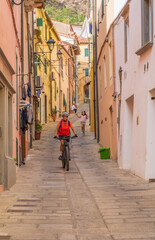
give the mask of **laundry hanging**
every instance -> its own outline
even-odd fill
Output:
[[[30,126],[33,122],[33,117],[32,106],[29,106],[28,109],[27,113],[28,123]]]
[[[31,97],[31,87],[29,83],[27,85],[27,93],[28,97]]]
[[[25,85],[23,85],[22,90],[22,99],[25,100],[26,100],[26,90]]]

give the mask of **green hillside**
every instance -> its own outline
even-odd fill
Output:
[[[85,16],[82,14],[78,14],[76,10],[75,9],[67,8],[65,5],[65,4],[60,3],[56,0],[47,0],[46,3],[46,10],[51,17],[52,19],[63,22],[67,23],[76,24],[82,24],[84,22]]]

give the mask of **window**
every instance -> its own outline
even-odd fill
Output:
[[[103,59],[103,65],[104,73],[104,77],[105,89],[107,86],[107,82],[106,69],[106,60],[105,55]]]
[[[125,62],[129,61],[128,60],[129,45],[129,18],[127,17],[124,23],[124,40],[125,54]]]
[[[143,46],[149,42],[153,41],[153,18],[152,14],[153,2],[152,0],[142,0],[142,46]]]
[[[112,50],[111,43],[110,41],[109,48],[109,71],[110,81],[112,78]]]
[[[85,68],[85,76],[87,77],[89,74],[88,68]]]
[[[85,57],[88,57],[88,48],[85,48]]]
[[[104,0],[102,0],[102,19],[104,16]]]

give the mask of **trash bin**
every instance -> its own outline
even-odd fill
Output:
[[[109,159],[110,157],[110,148],[100,148],[99,150],[100,154],[100,158],[103,159]]]

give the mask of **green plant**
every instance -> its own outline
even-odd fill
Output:
[[[50,3],[49,2],[46,6],[46,9],[48,13],[51,17],[53,19],[61,22],[75,24],[83,24],[85,17],[83,14],[79,14],[75,9],[68,8],[64,5],[62,4],[60,8],[58,1],[54,1]]]
[[[36,126],[37,131],[41,131],[42,130],[42,126],[40,122],[38,120]]]
[[[52,111],[53,114],[56,114],[58,111],[54,108]]]

